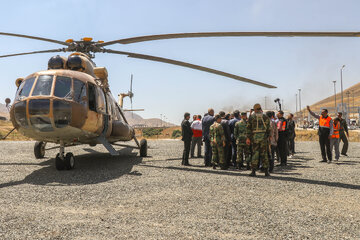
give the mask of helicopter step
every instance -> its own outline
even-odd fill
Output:
[[[112,146],[105,138],[103,135],[97,138],[97,139],[99,143],[103,144],[105,148],[109,151],[110,155],[115,156],[119,156],[119,154]]]

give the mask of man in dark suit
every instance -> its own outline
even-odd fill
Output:
[[[191,126],[188,120],[190,119],[190,113],[186,112],[184,115],[184,119],[181,124],[182,132],[182,141],[184,141],[184,148],[182,160],[182,165],[189,166],[190,166],[189,161],[188,162],[189,157],[191,142],[192,137],[193,133],[191,127]]]

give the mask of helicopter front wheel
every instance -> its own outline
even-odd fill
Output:
[[[34,150],[34,154],[37,159],[39,159],[44,158],[45,152],[45,150],[46,142],[38,141],[36,143],[35,141]]]

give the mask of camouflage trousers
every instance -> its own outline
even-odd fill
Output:
[[[253,155],[251,161],[251,167],[252,169],[256,169],[258,167],[259,161],[261,158],[263,168],[267,169],[269,167],[268,152],[268,146],[267,141],[263,141],[259,143],[253,143],[252,146]]]
[[[215,165],[221,166],[225,166],[225,158],[224,147],[221,145],[215,144],[217,145],[212,145],[212,164]]]
[[[238,144],[237,147],[237,159],[236,161],[239,166],[243,165],[244,161],[244,157],[246,162],[247,163],[249,164],[251,160],[251,155],[250,146],[246,144]]]

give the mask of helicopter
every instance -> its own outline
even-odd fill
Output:
[[[108,74],[106,67],[97,67],[93,59],[96,53],[107,53],[123,55],[134,58],[171,64],[198,70],[222,76],[268,88],[277,88],[272,85],[221,71],[189,63],[161,57],[109,49],[104,47],[115,44],[129,44],[141,42],[169,39],[203,37],[352,37],[360,37],[360,32],[219,32],[185,33],[152,35],[108,41],[94,41],[89,36],[77,41],[70,39],[63,41],[28,35],[0,32],[0,35],[32,39],[60,44],[66,47],[61,48],[28,52],[3,55],[0,58],[43,53],[72,52],[69,56],[65,57],[57,55],[50,58],[47,70],[35,72],[24,78],[18,78],[15,82],[17,89],[13,103],[10,108],[10,119],[15,129],[22,134],[35,140],[34,151],[35,158],[44,158],[47,143],[54,143],[58,145],[59,151],[55,158],[55,166],[57,170],[73,169],[75,165],[75,157],[71,152],[65,153],[65,147],[84,144],[94,145],[102,144],[111,155],[119,155],[112,145],[124,146],[116,142],[134,140],[140,152],[141,157],[147,156],[147,142],[144,138],[139,142],[136,137],[134,129],[129,125],[122,108],[122,98],[128,96],[132,99],[133,95],[131,90],[126,94],[120,94],[118,103],[112,95],[109,87]]]

